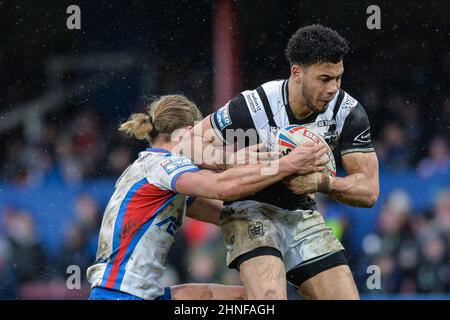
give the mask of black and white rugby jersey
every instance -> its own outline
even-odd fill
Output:
[[[257,131],[258,140],[251,143],[264,142],[269,148],[273,148],[278,129],[294,124],[305,125],[321,135],[335,153],[342,155],[354,152],[374,152],[370,136],[370,124],[366,113],[361,104],[343,90],[339,91],[322,114],[313,114],[304,119],[298,120],[294,115],[289,105],[288,92],[288,80],[276,80],[264,84],[254,90],[247,90],[232,99],[224,106],[211,115],[211,124],[219,138],[226,144],[238,143],[236,129]],[[279,182],[245,199],[268,203],[287,210],[304,209],[315,209],[315,203],[309,196],[299,196],[290,191],[283,183]],[[248,146],[250,139],[246,139],[244,144],[238,147]]]

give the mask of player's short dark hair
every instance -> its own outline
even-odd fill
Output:
[[[315,24],[299,28],[291,37],[285,50],[286,55],[291,65],[296,64],[307,66],[317,63],[337,63],[342,60],[344,56],[349,50],[348,42],[336,31],[332,29],[319,24]]]

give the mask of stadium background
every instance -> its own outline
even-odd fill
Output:
[[[98,230],[102,213],[113,190],[115,180],[146,145],[119,137],[116,128],[131,112],[143,110],[150,98],[161,94],[182,93],[192,98],[206,115],[243,89],[253,88],[266,81],[290,76],[284,49],[288,39],[299,26],[318,23],[333,27],[349,40],[352,49],[344,61],[345,71],[342,87],[362,103],[368,112],[380,165],[381,194],[377,204],[372,209],[355,209],[321,197],[319,204],[329,224],[343,242],[358,286],[364,298],[449,298],[450,288],[450,111],[449,88],[450,60],[448,19],[450,4],[445,1],[356,2],[300,1],[165,1],[74,1],[0,1],[0,299],[83,299],[89,294],[84,271],[94,260]],[[218,228],[187,219],[171,250],[165,283],[202,282],[239,283],[237,272],[225,269],[225,252]],[[68,265],[80,265],[83,281],[81,290],[67,290]],[[66,7],[75,3],[81,7],[81,30],[68,30]],[[372,4],[381,6],[381,30],[368,30],[366,8]],[[381,290],[367,289],[367,267],[373,264],[381,268]]]

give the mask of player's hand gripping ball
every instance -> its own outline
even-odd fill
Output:
[[[311,194],[316,192],[329,193],[331,192],[331,187],[332,177],[336,176],[336,166],[334,157],[332,151],[329,146],[320,135],[308,127],[299,125],[291,125],[279,130],[276,139],[279,150],[283,155],[286,155],[296,147],[308,142],[318,143],[322,142],[327,148],[327,152],[321,157],[325,157],[328,161],[325,166],[325,169],[321,172],[317,172],[305,175],[293,175],[285,179],[284,181],[293,192],[300,195]]]

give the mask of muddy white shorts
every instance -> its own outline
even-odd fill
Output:
[[[331,262],[331,267],[341,264],[347,264],[342,252],[344,248],[340,242],[326,225],[322,216],[317,210],[302,210],[288,211],[269,204],[249,200],[236,202],[224,207],[220,222],[227,251],[227,266],[239,269],[239,265],[244,261],[256,256],[271,254],[279,256],[284,262],[286,270],[289,271],[313,261],[328,257],[336,253],[340,253],[337,262],[334,257]],[[300,276],[303,281],[311,275],[309,271],[308,275]],[[329,263],[319,268],[330,267]],[[293,285],[299,285],[297,280]]]

